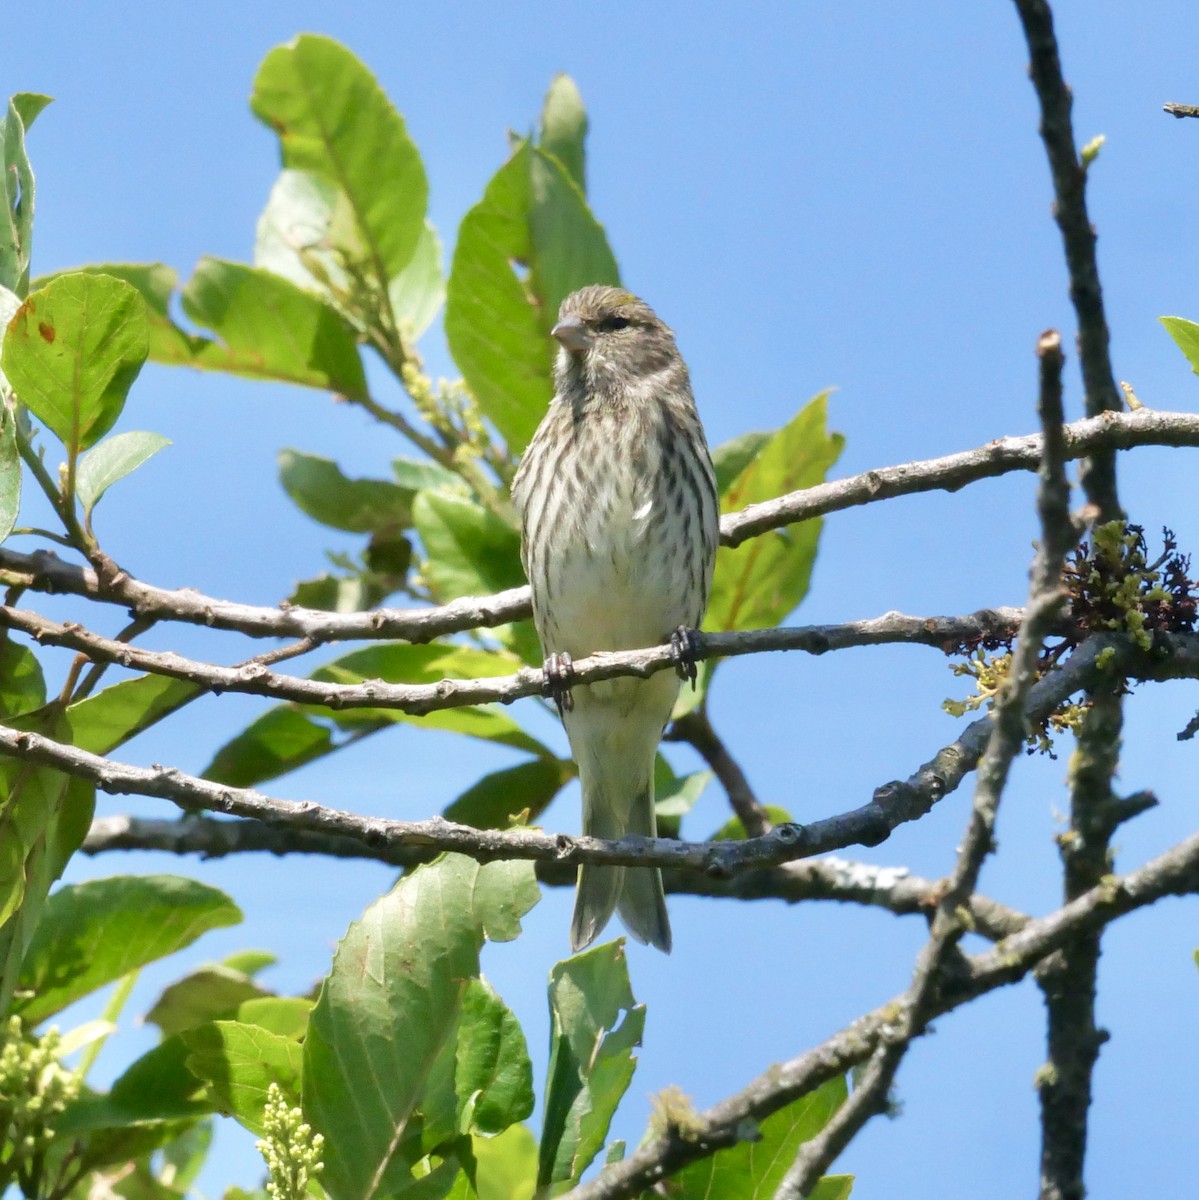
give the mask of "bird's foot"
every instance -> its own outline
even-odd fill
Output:
[[[685,625],[681,625],[672,632],[670,639],[671,651],[676,670],[681,680],[691,682],[693,689],[697,687],[697,671],[698,655],[701,648],[700,634],[696,629]]]
[[[543,664],[544,681],[542,688],[543,695],[553,700],[561,717],[574,707],[571,689],[573,674],[573,662],[570,654],[565,652],[548,655]]]

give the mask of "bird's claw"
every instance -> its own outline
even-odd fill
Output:
[[[696,629],[681,624],[672,633],[670,637],[671,652],[679,678],[684,681],[690,681],[694,690],[697,685],[697,665],[699,652],[701,647],[700,635]]]
[[[544,682],[542,688],[543,695],[553,700],[558,710],[560,716],[573,709],[574,705],[571,689],[573,674],[573,663],[570,653],[563,652],[550,654],[543,663]]]

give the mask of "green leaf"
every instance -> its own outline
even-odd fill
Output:
[[[254,265],[287,279],[299,287],[317,294],[338,306],[346,299],[351,284],[343,266],[331,244],[331,227],[335,224],[338,206],[346,204],[345,197],[333,183],[310,171],[284,169],[277,177],[257,225],[254,255]]]
[[[1159,319],[1169,334],[1186,358],[1195,373],[1199,375],[1199,324],[1180,317],[1166,316]]]
[[[805,597],[816,556],[822,521],[815,519],[752,538],[736,548],[722,547],[718,553],[713,587],[704,628],[725,631],[777,626]],[[842,449],[843,437],[826,432],[827,393],[819,395],[759,449],[722,498],[722,510],[728,511],[821,483]]]
[[[253,949],[247,949],[230,955],[223,959],[221,965],[230,969],[251,977],[255,976],[267,968],[277,964],[278,960],[277,956],[268,951]]]
[[[461,477],[437,463],[427,460],[418,460],[401,457],[392,460],[392,468],[397,482],[400,486],[416,492],[422,490],[438,490],[465,494],[465,486]]]
[[[330,459],[285,449],[279,456],[281,483],[291,499],[306,515],[330,527],[356,533],[401,529],[411,525],[413,492],[386,480],[348,479]]]
[[[485,595],[524,584],[524,575],[520,560],[520,536],[517,531],[485,508],[464,496],[440,491],[423,491],[416,494],[412,507],[413,520],[428,557],[424,573],[438,600],[443,601],[467,595]]]
[[[190,357],[180,360],[186,365],[287,382],[334,391],[356,399],[368,394],[355,334],[339,314],[317,298],[272,273],[237,263],[204,257],[183,291],[183,310],[192,321],[218,335],[220,342],[199,338],[189,338]]]
[[[478,973],[478,957],[485,938],[508,941],[519,933],[519,919],[536,901],[537,889],[531,863],[480,864],[452,854],[405,876],[393,890],[370,907],[342,940],[311,1017],[304,1045],[303,1100],[306,1117],[326,1138],[326,1169],[320,1181],[334,1200],[363,1200],[393,1193],[412,1179],[403,1144],[425,1089],[428,1072],[455,1040],[464,988]]]
[[[851,1175],[833,1175],[825,1176],[818,1180],[810,1195],[810,1200],[848,1200],[851,1195],[855,1178]]]
[[[718,1195],[723,1200],[770,1200],[802,1145],[821,1131],[845,1099],[848,1090],[844,1077],[836,1077],[811,1093],[762,1121],[756,1141],[742,1141],[709,1157],[690,1164],[671,1177],[672,1196],[677,1195],[680,1200],[697,1200]],[[828,1195],[835,1196],[849,1193],[832,1190]]]
[[[33,652],[27,647],[13,642],[7,637],[0,641],[0,721],[40,708],[45,702],[45,684],[41,666]]]
[[[487,678],[519,670],[520,661],[501,651],[485,651],[441,643],[425,645],[393,643],[372,646],[349,654],[312,672],[312,679],[352,685],[374,679],[394,683],[434,683],[453,678]],[[348,730],[378,725],[378,721],[408,723],[460,733],[492,741],[544,757],[551,754],[543,744],[523,730],[499,705],[489,704],[431,711],[423,716],[413,716],[395,709],[373,709],[317,710]]]
[[[579,186],[556,159],[539,149],[532,153],[529,162],[531,189],[529,221],[534,255],[531,268],[535,292],[541,298],[543,315],[549,318],[546,328],[552,327],[563,298],[582,286],[598,283],[620,286],[619,270],[602,225],[594,217]]]
[[[421,571],[438,601],[443,602],[463,596],[485,595],[525,584],[520,558],[520,535],[514,528],[466,496],[438,490],[418,492],[412,505],[413,521],[428,557]],[[525,621],[495,627],[491,632],[526,662],[540,665],[543,657],[532,621]]]
[[[527,444],[546,410],[553,394],[551,371],[553,352],[547,339],[545,323],[535,307],[536,300],[513,270],[513,262],[529,263],[534,255],[528,217],[531,201],[529,163],[533,150],[524,142],[490,181],[480,202],[468,212],[459,229],[446,296],[445,332],[453,358],[482,410],[516,454]]]
[[[222,964],[210,964],[196,970],[165,988],[143,1019],[158,1025],[165,1038],[211,1021],[235,1016],[243,1002],[270,994],[246,974]]]
[[[711,454],[719,493],[725,495],[741,474],[755,459],[774,434],[767,431],[752,431],[741,435],[713,449]]]
[[[21,301],[17,294],[0,284],[0,344],[2,344],[10,322],[20,308]],[[0,400],[10,389],[8,380],[0,370]]]
[[[237,1020],[244,1024],[258,1026],[271,1033],[298,1041],[302,1041],[306,1033],[310,1013],[314,1002],[306,997],[290,997],[268,996],[244,1001],[237,1010]]]
[[[392,576],[382,576],[368,569],[352,575],[342,576],[326,572],[307,580],[298,581],[288,600],[294,606],[333,612],[357,612],[372,608],[397,589],[398,581]],[[411,554],[411,546],[402,536],[393,541],[385,543],[389,548],[394,546],[402,553],[406,547]]]
[[[709,770],[702,770],[680,777],[675,775],[666,759],[660,753],[655,761],[654,791],[658,836],[679,838],[682,818],[690,812],[711,780],[713,773]]]
[[[536,1189],[537,1149],[535,1140],[529,1129],[522,1125],[513,1125],[496,1137],[488,1138],[476,1137],[472,1139],[472,1149],[475,1160],[475,1191],[463,1193],[468,1197],[477,1194],[478,1200],[532,1200]]]
[[[435,229],[426,220],[413,257],[406,267],[391,280],[388,291],[392,308],[398,323],[410,341],[415,341],[429,328],[444,302],[446,286],[442,261],[442,246]]]
[[[136,288],[112,276],[79,272],[60,275],[28,296],[11,322],[3,345],[2,366],[11,386],[28,409],[71,449],[87,449],[108,431],[119,416],[129,390],[147,356],[149,345],[145,305]]]
[[[204,693],[198,686],[189,682],[156,675],[146,675],[114,684],[94,695],[69,706],[67,713],[70,723],[72,744],[91,753],[103,755],[109,753]]]
[[[463,998],[456,1052],[455,1088],[458,1098],[459,1117],[468,1115],[470,1132],[495,1135],[531,1115],[534,1105],[532,1070],[525,1039],[517,1019],[485,980],[474,978],[469,981]]]
[[[483,829],[504,829],[512,826],[514,817],[522,817],[521,824],[533,824],[561,789],[575,774],[574,763],[550,757],[535,759],[488,774],[464,792],[445,809],[443,816],[447,820]]]
[[[580,93],[572,78],[564,73],[554,76],[546,96],[542,113],[540,147],[559,161],[580,191],[586,193],[585,170],[585,140],[588,128],[588,121]]]
[[[190,319],[217,335],[217,340],[188,332],[176,324],[169,311],[178,283],[177,271],[163,264],[108,263],[81,268],[82,272],[106,274],[124,280],[137,289],[146,303],[149,326],[149,356],[153,361],[333,391],[357,399],[367,392],[355,335],[341,316],[320,299],[268,271],[213,258],[203,258],[183,292],[183,309]],[[62,277],[53,275],[40,278],[39,285]]]
[[[86,454],[79,465],[76,487],[78,497],[85,514],[89,515],[108,488],[135,470],[165,447],[172,444],[169,439],[152,432],[132,431],[108,437]]]
[[[65,886],[50,897],[25,959],[20,978],[20,992],[14,1008],[28,1025],[36,1024],[75,1001],[139,967],[182,949],[210,929],[234,925],[241,920],[241,911],[224,893],[196,881],[169,875],[111,877]]]
[[[21,488],[21,464],[15,436],[15,419],[0,400],[0,542],[4,542],[15,527],[20,508]]]
[[[3,212],[0,216],[0,285],[20,295],[24,295],[28,287],[35,195],[35,181],[25,147],[26,117],[31,121],[38,111],[30,96],[17,95],[8,101],[5,118],[0,124],[4,194]]]
[[[632,1050],[641,1043],[646,1009],[634,1001],[629,981],[623,939],[598,946],[555,965],[550,974],[551,1044],[538,1172],[538,1187],[576,1183],[603,1146],[614,1113],[631,1080],[637,1062]]]
[[[748,836],[740,817],[732,817],[715,831],[708,840],[716,841],[731,840],[745,840]],[[780,806],[767,804],[763,806],[766,816],[774,826],[791,822],[793,818],[789,812]]]
[[[553,394],[551,367],[555,349],[548,335],[563,296],[591,282],[619,284],[618,270],[601,226],[591,214],[580,189],[557,159],[523,141],[490,182],[481,201],[467,214],[460,228],[447,290],[445,328],[451,352],[479,406],[515,453],[524,448],[542,417]],[[528,279],[521,279],[513,269],[514,262],[528,266]]]
[[[62,1135],[75,1136],[95,1130],[116,1128],[134,1125],[185,1120],[207,1115],[214,1110],[211,1102],[201,1097],[202,1083],[186,1066],[188,1050],[182,1039],[177,1036],[166,1040],[135,1061],[114,1083],[109,1094],[85,1093],[61,1115],[55,1124],[55,1132]]]
[[[0,1012],[7,1011],[35,939],[40,932],[49,891],[86,834],[94,811],[94,786],[51,769],[11,758],[0,761]],[[7,719],[8,727],[35,732],[59,742],[70,740],[62,710],[54,705]]]
[[[186,1065],[193,1074],[207,1084],[209,1095],[218,1111],[232,1116],[258,1136],[264,1133],[262,1121],[267,1092],[272,1082],[279,1086],[290,1105],[299,1104],[303,1053],[300,1042],[257,1025],[228,1020],[221,1020],[190,1029],[181,1036],[188,1050]]]
[[[284,167],[312,171],[336,186],[347,198],[361,246],[338,247],[352,254],[361,250],[375,287],[381,292],[412,260],[423,232],[427,198],[427,182],[422,162],[403,120],[368,69],[348,49],[329,38],[304,34],[268,53],[255,78],[251,103],[254,113],[278,135]]]
[[[16,93],[11,98],[11,103],[20,118],[26,134],[38,115],[53,101],[53,97],[39,93]]]
[[[162,1148],[163,1163],[169,1172],[172,1186],[183,1193],[190,1189],[206,1162],[213,1135],[213,1124],[211,1119],[186,1127],[180,1135]]]
[[[279,706],[269,710],[218,750],[202,774],[204,778],[233,787],[250,787],[285,774],[321,757],[335,749],[330,730],[299,711],[288,706]],[[379,721],[380,728],[387,723]]]

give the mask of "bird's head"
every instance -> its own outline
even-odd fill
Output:
[[[554,370],[561,393],[565,394],[581,386],[589,394],[613,394],[636,390],[641,383],[683,365],[671,331],[643,300],[622,289],[596,284],[574,292],[562,302],[552,336],[561,344]]]

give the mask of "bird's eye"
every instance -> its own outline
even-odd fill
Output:
[[[623,329],[629,326],[630,322],[627,317],[612,315],[603,318],[596,322],[596,329],[602,332],[609,332]]]

